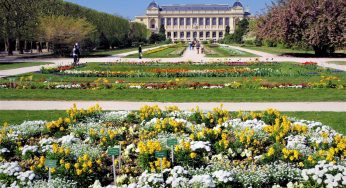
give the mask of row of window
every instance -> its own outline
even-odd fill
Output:
[[[179,19],[180,25],[201,25],[210,25],[210,23],[213,25],[217,25],[217,21],[219,25],[223,25],[224,19],[225,21],[225,25],[229,25],[229,21],[230,21],[228,17],[224,18],[205,18],[205,24],[204,22],[204,18],[165,18],[161,18],[161,25],[178,25],[178,19]],[[165,24],[165,19],[166,19],[166,23]],[[185,24],[185,19],[186,19],[186,23]]]
[[[186,38],[191,38],[191,33],[193,38],[197,38],[199,33],[199,38],[203,38],[204,36],[204,32],[186,32]],[[178,38],[178,32],[167,32],[167,37],[170,38]],[[217,36],[217,32],[205,32],[205,37],[208,38],[209,38],[211,34],[213,38],[216,38]],[[185,32],[179,32],[180,39],[181,38],[185,38]],[[222,38],[223,36],[223,32],[221,32],[223,31],[219,32],[219,37]]]

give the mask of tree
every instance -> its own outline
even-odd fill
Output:
[[[234,33],[233,32],[233,37],[232,37],[235,43],[242,43],[243,36],[246,34],[247,34],[249,27],[249,23],[247,19],[242,19],[244,20],[239,21],[236,27],[236,29]]]
[[[110,47],[110,43],[108,39],[102,31],[99,38],[99,49],[109,49]]]
[[[159,33],[160,37],[160,41],[165,41],[166,39],[166,33],[165,35],[166,32],[165,27],[163,24],[160,26]]]
[[[38,15],[38,9],[40,8],[41,2],[37,2],[36,0],[0,0],[0,22],[3,27],[0,27],[1,31],[1,37],[5,38],[8,52],[8,55],[13,55],[14,46],[15,44],[15,40],[21,40],[27,37],[31,38],[30,37],[33,32],[32,28],[36,27],[35,26]],[[19,46],[19,49],[22,53],[22,46]]]
[[[46,16],[46,17],[40,17],[38,29],[40,35],[47,41],[52,43],[55,54],[60,55],[66,55],[71,49],[76,42],[81,42],[85,39],[87,39],[89,35],[95,31],[95,27],[84,19],[79,18],[75,18],[64,16]]]
[[[346,4],[344,0],[283,0],[269,7],[267,14],[261,16],[257,25],[258,30],[257,35],[261,39],[274,41],[277,42],[283,42],[289,45],[304,46],[309,46],[314,49],[316,55],[321,56],[325,56],[333,52],[336,47],[346,46],[346,40],[345,36],[346,30]]]
[[[227,25],[225,31],[225,35],[229,35],[230,33],[230,26]]]

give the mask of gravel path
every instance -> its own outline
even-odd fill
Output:
[[[257,111],[264,110],[269,108],[273,108],[277,109],[281,111],[323,111],[342,112],[346,112],[346,102],[245,102],[235,103],[205,102],[178,103],[146,102],[135,102],[113,101],[0,101],[0,110],[65,110],[71,107],[75,103],[80,108],[87,108],[96,104],[98,104],[105,110],[137,110],[141,107],[145,105],[159,105],[162,109],[166,106],[176,105],[183,110],[190,110],[198,106],[200,109],[208,111],[223,104],[225,109],[232,111],[242,110],[249,111]]]

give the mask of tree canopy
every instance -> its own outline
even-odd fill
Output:
[[[282,42],[290,45],[305,46],[309,46],[314,49],[316,55],[323,56],[333,52],[336,47],[345,47],[346,43],[346,39],[345,35],[346,31],[346,2],[343,0],[282,0],[271,6],[266,14],[260,17],[257,26],[257,37],[264,40],[269,40],[277,42]]]

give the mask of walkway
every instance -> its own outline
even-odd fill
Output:
[[[206,60],[205,55],[206,54],[197,53],[197,49],[195,48],[190,50],[190,49],[188,46],[182,57],[180,58],[184,61],[200,62]],[[201,52],[201,49],[200,50]]]
[[[223,104],[225,109],[232,111],[242,110],[247,111],[259,111],[264,110],[270,108],[278,109],[280,111],[321,111],[342,112],[346,112],[346,102],[263,102],[245,102],[235,103],[205,102],[177,103],[146,102],[134,102],[112,101],[0,101],[0,110],[65,110],[71,107],[74,103],[77,104],[78,108],[87,108],[96,104],[98,104],[105,110],[137,110],[141,107],[145,105],[159,105],[163,110],[165,106],[170,106],[174,105],[178,106],[181,110],[190,110],[198,105],[201,110],[209,111],[216,107],[220,106],[220,104]]]

